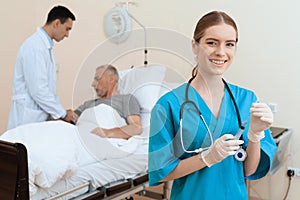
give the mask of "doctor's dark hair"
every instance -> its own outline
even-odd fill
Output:
[[[61,24],[64,24],[69,18],[74,21],[76,20],[76,19],[73,13],[67,8],[59,5],[52,8],[48,14],[48,15],[47,19],[46,24],[50,24],[52,22],[57,19],[59,19]]]
[[[196,42],[199,42],[205,33],[206,29],[207,29],[212,26],[218,25],[224,23],[233,27],[236,31],[236,42],[238,42],[238,31],[237,26],[233,19],[228,15],[224,12],[220,11],[213,11],[204,15],[198,22],[194,31],[194,37],[193,37]]]

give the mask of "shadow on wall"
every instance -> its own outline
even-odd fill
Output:
[[[130,35],[127,40],[122,43],[117,44],[112,42],[108,39],[96,47],[87,57],[78,71],[73,90],[73,105],[79,105],[87,99],[94,97],[94,90],[90,87],[96,67],[105,64],[110,64],[115,65],[118,69],[119,65],[114,63],[121,63],[120,66],[125,66],[125,69],[129,69],[132,65],[138,67],[142,66],[161,65],[167,67],[167,71],[165,79],[169,82],[184,82],[189,77],[195,63],[192,51],[191,50],[191,39],[175,31],[158,28],[147,28],[147,42],[145,42],[145,34],[144,29],[137,29],[130,32]],[[135,58],[138,57],[145,60],[142,62],[138,59]],[[139,63],[144,63],[146,60],[147,65],[142,65]],[[86,88],[91,88],[90,91]]]

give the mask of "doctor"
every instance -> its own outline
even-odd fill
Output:
[[[209,200],[213,199],[224,200],[243,200],[248,199],[245,179],[252,180],[261,178],[268,173],[276,150],[276,146],[269,129],[273,121],[273,115],[269,107],[264,103],[258,103],[257,98],[253,91],[226,82],[223,78],[224,73],[232,63],[236,50],[238,39],[238,29],[233,19],[224,12],[213,11],[203,16],[197,23],[192,42],[192,49],[197,59],[197,64],[192,72],[192,77],[189,82],[185,83],[166,94],[158,100],[151,113],[148,168],[149,174],[149,184],[153,186],[169,180],[173,180],[171,199],[194,199]],[[247,154],[246,160],[241,160],[239,156],[234,156],[241,150],[240,145]],[[239,129],[243,129],[242,137],[235,136]]]
[[[75,20],[75,16],[65,7],[61,6],[57,6],[52,8],[48,15],[46,23],[43,27],[38,27],[36,32],[23,43],[19,50],[16,61],[13,84],[13,91],[12,102],[8,125],[8,129],[11,129],[20,125],[35,122],[45,121],[50,118],[55,119],[61,119],[65,121],[75,123],[78,117],[72,110],[65,110],[62,105],[56,93],[56,67],[54,57],[52,50],[54,44],[53,40],[58,42],[69,36],[69,33]]]

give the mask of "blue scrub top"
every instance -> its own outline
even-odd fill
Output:
[[[261,141],[261,159],[257,171],[252,175],[248,177],[244,177],[243,163],[235,160],[233,156],[228,157],[222,161],[210,167],[206,167],[193,173],[178,179],[174,180],[171,195],[171,199],[219,199],[248,199],[247,195],[245,179],[255,180],[265,176],[269,170],[276,150],[276,146],[269,129],[265,131],[265,137]],[[151,115],[148,162],[149,172],[149,184],[152,186],[160,184],[160,181],[173,171],[180,161],[196,154],[187,154],[182,150],[179,131],[180,111],[180,106],[185,100],[185,93],[186,83],[161,97],[153,109]],[[194,88],[190,85],[189,90],[189,99],[196,103],[209,127],[214,140],[225,134],[229,133],[235,135],[239,129],[237,116],[232,99],[226,89],[223,98],[218,119],[216,119],[204,101]],[[183,138],[185,149],[192,150],[202,147],[207,147],[211,145],[210,137],[202,121],[191,104],[185,106],[183,117]],[[238,106],[242,122],[248,122],[243,135],[244,144],[243,148],[247,147],[248,141],[247,134],[250,122],[250,107],[257,99],[253,92],[231,84],[228,84]]]

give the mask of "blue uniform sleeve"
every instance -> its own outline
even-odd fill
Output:
[[[150,130],[149,146],[148,163],[149,185],[152,186],[160,184],[160,181],[166,177],[169,173],[173,171],[178,164],[180,160],[175,156],[173,145],[174,133],[175,133],[174,129],[172,111],[168,102],[164,101],[163,103],[159,101],[154,107],[151,113]]]
[[[268,130],[265,130],[265,137],[260,141],[261,143],[261,158],[257,169],[255,173],[250,176],[247,177],[248,180],[256,180],[261,178],[265,176],[269,171],[271,167],[274,155],[275,155],[277,148],[276,144],[271,134],[270,129],[266,129]]]
[[[255,173],[250,176],[246,177],[246,179],[252,180],[256,180],[261,178],[265,176],[269,171],[271,168],[272,163],[274,155],[275,155],[277,147],[271,134],[270,129],[266,129],[268,130],[265,130],[265,137],[260,141],[261,149],[261,156],[259,164],[257,169]],[[231,89],[234,94],[236,100],[242,117],[242,121],[248,121],[248,124],[243,135],[246,137],[243,137],[244,141],[245,141],[244,146],[246,148],[248,143],[248,139],[247,134],[249,128],[250,122],[250,114],[249,110],[252,104],[252,102],[256,102],[258,98],[257,97],[252,91],[241,88],[231,85]]]

